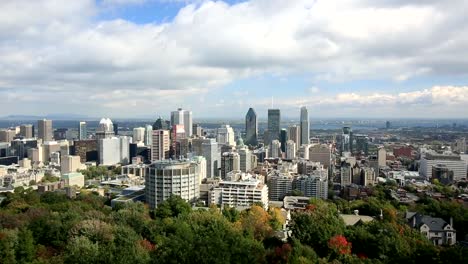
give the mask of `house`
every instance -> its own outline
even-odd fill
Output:
[[[354,214],[340,214],[340,216],[343,220],[347,227],[348,226],[352,226],[363,223],[368,223],[374,220],[374,218],[370,216],[360,215],[358,210],[354,210]]]
[[[420,214],[415,212],[406,212],[406,219],[411,227],[418,230],[426,237],[434,243],[434,245],[454,245],[456,242],[456,230],[453,228],[452,219],[450,219],[450,224],[441,218],[433,217],[425,215]]]

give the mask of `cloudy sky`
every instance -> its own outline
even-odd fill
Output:
[[[284,116],[299,117],[299,107],[308,106],[311,118],[348,117],[413,117],[468,118],[468,86],[468,1],[464,0],[287,0],[213,1],[193,0],[0,0],[0,117],[13,114],[35,115],[69,113],[91,116],[136,117],[166,116],[170,110],[180,107],[191,109],[196,117],[243,117],[249,107],[254,107],[261,116],[266,116],[266,109],[272,106],[282,109]]]

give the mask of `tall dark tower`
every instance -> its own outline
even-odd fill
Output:
[[[245,143],[248,145],[256,146],[258,142],[258,126],[257,115],[254,109],[250,107],[246,115],[245,120],[246,139]]]
[[[307,108],[305,106],[301,108],[300,117],[300,134],[301,132],[300,139],[301,137],[300,144],[303,145],[307,145],[311,142],[309,142],[310,135],[310,131],[309,116]]]
[[[268,133],[269,137],[267,142],[266,140],[265,143],[269,145],[273,140],[279,140],[280,134],[280,125],[281,120],[280,111],[279,109],[268,109]]]

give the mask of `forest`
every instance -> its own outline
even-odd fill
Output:
[[[215,208],[193,209],[190,205],[177,196],[171,197],[152,212],[144,203],[128,203],[113,209],[109,206],[109,200],[91,192],[83,192],[74,199],[67,198],[65,194],[58,192],[47,192],[41,195],[33,190],[19,187],[2,202],[0,210],[0,263],[181,263],[420,263],[468,263],[468,249],[459,245],[448,247],[436,247],[405,223],[401,215],[405,210],[414,209],[429,214],[450,215],[454,217],[455,227],[460,238],[467,232],[468,213],[465,208],[452,202],[442,202],[430,199],[423,200],[413,208],[406,208],[388,201],[383,194],[365,200],[350,202],[338,199],[331,201],[311,199],[306,209],[292,212],[290,224],[291,235],[286,242],[277,238],[277,231],[281,229],[286,219],[278,207],[265,211],[259,204],[240,212],[233,208]],[[362,214],[375,215],[382,209],[384,218],[347,227],[338,214],[350,212],[358,208]]]

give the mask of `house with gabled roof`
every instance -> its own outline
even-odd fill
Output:
[[[415,212],[406,212],[406,219],[409,225],[414,228],[418,230],[426,237],[436,245],[454,245],[456,242],[456,231],[453,227],[452,218],[450,220],[450,224],[441,218],[428,216],[429,215],[423,215],[419,213]]]

